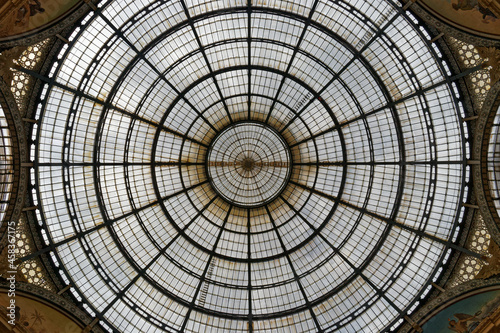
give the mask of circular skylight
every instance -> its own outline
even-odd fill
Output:
[[[282,192],[287,183],[291,168],[291,159],[287,143],[276,132],[262,124],[249,122],[244,122],[232,125],[220,133],[211,145],[208,152],[207,167],[207,175],[211,181],[214,190],[229,203],[242,207],[251,208],[269,203]]]
[[[40,104],[36,156],[36,202],[40,208],[39,220],[52,258],[62,279],[73,286],[72,293],[105,329],[127,332],[334,332],[375,332],[397,328],[439,277],[451,242],[455,240],[462,217],[467,178],[465,130],[462,126],[460,105],[441,55],[417,20],[393,1],[156,1],[149,4],[138,1],[105,1],[75,29],[51,70],[52,83],[45,85]]]

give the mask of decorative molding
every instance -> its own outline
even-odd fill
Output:
[[[500,245],[500,218],[493,202],[487,199],[490,197],[488,181],[488,167],[485,158],[487,156],[489,141],[489,130],[496,114],[497,109],[500,105],[500,82],[498,82],[492,86],[486,98],[476,120],[476,128],[474,132],[473,149],[472,153],[474,159],[481,159],[481,165],[473,166],[473,177],[477,201],[480,208],[479,209],[493,240]]]
[[[6,113],[9,113],[11,122],[13,123],[8,126],[13,129],[11,133],[13,145],[17,145],[18,156],[14,156],[14,167],[18,166],[24,163],[28,162],[29,157],[28,152],[24,124],[15,99],[10,90],[10,88],[4,80],[0,78],[0,96],[7,107]],[[24,205],[28,187],[29,169],[18,167],[19,176],[14,181],[14,191],[16,191],[16,197],[11,216],[4,217],[10,221],[18,221],[22,212]],[[0,241],[0,249],[3,249],[7,243],[7,233],[5,232],[7,224],[4,222],[0,228],[0,235],[2,235]]]
[[[84,311],[79,308],[69,300],[55,293],[34,285],[17,281],[16,284],[16,294],[34,297],[38,301],[54,306],[59,309],[69,317],[81,323],[83,327],[90,325],[93,322],[94,318],[89,317]],[[0,291],[5,291],[6,293],[9,289],[9,282],[2,280],[0,283]],[[97,324],[93,329],[92,333],[105,333]]]
[[[428,11],[419,4],[415,2],[411,5],[409,9],[415,14],[425,21],[429,25],[434,27],[444,34],[469,43],[478,46],[484,46],[488,47],[495,46],[500,48],[500,40],[486,37],[476,34],[471,31],[465,31],[452,26],[441,19],[437,17]]]
[[[83,1],[80,5],[76,5],[75,8],[55,21],[54,23],[43,26],[34,31],[30,31],[26,33],[0,39],[0,49],[7,49],[16,46],[28,46],[42,41],[50,37],[56,36],[59,33],[66,28],[76,23],[81,18],[90,11],[91,7]]]
[[[421,309],[410,316],[412,320],[421,326],[428,320],[442,310],[452,304],[450,303],[459,300],[459,297],[471,292],[476,291],[490,287],[494,287],[491,289],[500,289],[500,276],[485,280],[473,280],[457,286],[448,290],[447,290],[436,297],[429,302]],[[415,332],[411,325],[405,324],[397,333],[406,333]]]

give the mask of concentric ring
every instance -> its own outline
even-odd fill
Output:
[[[291,154],[285,140],[275,131],[270,127],[260,123],[252,122],[239,122],[225,129],[216,137],[208,149],[207,166],[207,173],[214,190],[222,197],[230,203],[240,207],[251,208],[265,205],[275,199],[283,190],[287,184],[292,168]]]
[[[391,1],[274,1],[234,5],[229,1],[154,1],[143,8],[138,1],[108,1],[87,18],[60,55],[52,78],[43,90],[36,152],[37,202],[41,208],[40,225],[45,229],[52,260],[59,267],[61,278],[104,325],[126,332],[145,331],[193,332],[208,331],[254,332],[384,331],[394,327],[412,311],[438,274],[463,213],[467,153],[458,103],[445,66],[414,17]]]

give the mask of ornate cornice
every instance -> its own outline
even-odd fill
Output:
[[[426,304],[424,307],[410,316],[411,320],[421,326],[427,321],[442,310],[449,306],[452,302],[456,302],[462,297],[467,296],[467,294],[477,291],[486,291],[496,289],[500,289],[500,276],[485,280],[472,280],[445,291]],[[411,325],[407,322],[398,333],[404,333],[415,332]]]
[[[10,215],[5,215],[6,221],[18,221],[21,213],[24,206],[26,194],[28,186],[29,173],[29,169],[21,167],[22,163],[25,163],[29,161],[26,136],[23,121],[14,97],[11,92],[9,87],[1,77],[0,79],[0,98],[2,98],[2,105],[7,108],[6,113],[9,115],[8,120],[11,131],[12,143],[16,152],[13,157],[14,163],[14,169],[19,172],[14,175],[14,183],[15,201]],[[4,248],[7,242],[6,231],[5,233],[7,223],[3,223],[0,229],[0,249]]]
[[[485,47],[495,46],[500,48],[500,39],[496,39],[490,38],[476,34],[471,31],[465,31],[455,27],[449,24],[443,20],[437,17],[431,13],[422,6],[415,2],[409,7],[409,11],[410,10],[422,19],[429,25],[434,27],[444,34],[469,43],[478,46],[487,46]],[[414,0],[403,0],[404,3],[410,2],[414,2]]]
[[[51,24],[43,26],[39,29],[22,34],[17,35],[0,39],[0,49],[8,49],[17,46],[28,46],[42,41],[59,33],[66,28],[76,23],[81,18],[90,11],[90,6],[83,1],[78,5],[77,5],[65,15],[64,15]]]
[[[492,86],[488,94],[478,115],[474,137],[473,148],[473,160],[480,160],[480,165],[473,165],[473,177],[477,200],[480,211],[493,240],[500,245],[500,218],[492,200],[489,186],[487,158],[491,127],[497,110],[500,105],[500,82]]]
[[[16,281],[16,294],[34,298],[38,301],[42,302],[57,308],[68,317],[78,322],[83,326],[91,325],[93,318],[89,317],[85,312],[67,299],[59,295],[40,287],[27,283]],[[9,282],[5,281],[0,281],[0,291],[5,291],[6,293],[9,289]],[[94,326],[92,330],[93,333],[104,333],[99,326]]]

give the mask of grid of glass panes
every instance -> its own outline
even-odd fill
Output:
[[[489,184],[491,191],[491,195],[499,216],[500,216],[500,169],[499,165],[500,161],[500,106],[496,112],[496,114],[493,123],[489,140],[488,153],[488,172]]]
[[[251,324],[256,331],[279,331],[287,324],[302,332],[322,330],[355,330],[378,331],[396,321],[425,289],[442,258],[444,246],[432,238],[450,239],[463,195],[462,130],[453,97],[426,38],[410,19],[385,1],[318,1],[314,10],[303,2],[281,1],[261,3],[247,10],[246,2],[234,7],[231,2],[157,1],[150,5],[136,1],[110,1],[100,4],[104,12],[89,16],[62,56],[55,79],[61,86],[49,88],[38,139],[38,190],[45,226],[72,283],[92,308],[119,330],[127,331],[182,330],[194,332],[210,328],[244,332]],[[295,164],[289,185],[279,198],[264,207],[249,210],[235,207],[220,199],[208,184],[203,162],[209,143],[221,129],[238,120],[260,121],[272,126],[288,140]],[[444,84],[425,92],[421,89],[440,82]],[[70,88],[77,88],[82,94],[74,95]],[[76,234],[76,241],[63,241]]]
[[[2,106],[0,104],[0,223],[3,225],[6,212],[9,205],[11,195],[13,188],[14,174],[13,165],[12,142],[10,131],[8,127],[7,120]]]

